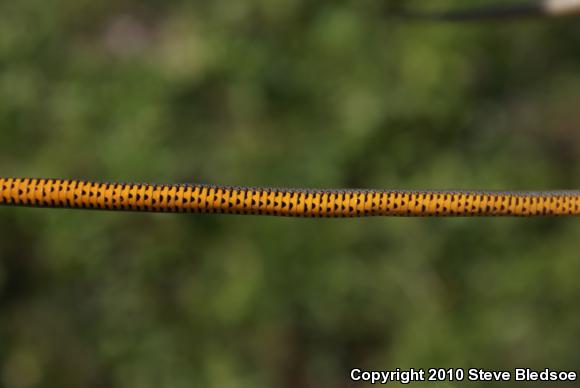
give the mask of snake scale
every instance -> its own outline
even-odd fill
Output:
[[[244,214],[301,217],[353,217],[376,216],[580,216],[580,191],[512,192],[488,191],[450,191],[364,190],[352,189],[338,190],[290,189],[185,184],[173,185],[102,183],[76,180],[22,178],[0,178],[0,205],[37,207],[165,212]]]

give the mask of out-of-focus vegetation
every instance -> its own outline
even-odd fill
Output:
[[[402,3],[364,0],[62,1],[0,1],[0,175],[61,177],[113,181],[189,182],[300,187],[551,189],[580,187],[580,31],[578,19],[542,20],[479,24],[437,24],[387,18]],[[579,222],[574,219],[376,219],[316,220],[227,216],[162,215],[0,208],[0,387],[347,387],[350,368],[465,367],[510,369],[516,367],[572,369],[580,365],[580,291]],[[421,10],[467,5],[458,1],[404,1]]]

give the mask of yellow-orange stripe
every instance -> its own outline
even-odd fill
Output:
[[[63,208],[74,208],[160,212],[247,214],[304,217],[416,216],[580,216],[580,191],[514,192],[454,191],[340,190],[283,189],[200,185],[165,185],[102,183],[73,180],[22,178],[0,178],[0,205]]]

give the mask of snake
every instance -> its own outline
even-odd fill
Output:
[[[580,216],[580,190],[542,191],[480,191],[458,190],[385,190],[347,189],[333,190],[226,186],[203,184],[157,184],[135,183],[109,183],[70,179],[14,178],[0,178],[0,206],[14,206],[125,211],[257,215],[322,218],[384,216],[428,217],[477,216],[533,217],[540,216]]]

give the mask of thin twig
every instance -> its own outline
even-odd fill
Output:
[[[541,2],[512,4],[506,5],[500,4],[493,6],[479,7],[474,9],[458,10],[439,13],[419,13],[411,12],[403,13],[402,16],[417,19],[448,21],[454,22],[473,21],[496,20],[514,19],[534,17],[547,17],[580,15],[580,0],[545,0]]]

